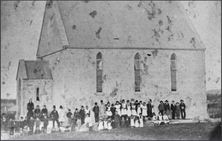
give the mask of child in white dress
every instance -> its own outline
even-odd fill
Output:
[[[139,117],[139,123],[140,121],[139,127],[144,127],[143,121],[143,117],[141,113]]]
[[[101,118],[99,121],[98,130],[101,131],[104,129],[103,120]]]
[[[139,117],[136,117],[135,120],[135,127],[138,128],[139,126]]]
[[[104,125],[104,130],[108,130],[108,120],[106,118],[103,123]]]
[[[130,124],[131,128],[134,128],[135,126],[134,122],[134,118],[133,114],[130,118]]]
[[[110,117],[108,120],[107,126],[108,124],[108,129],[109,133],[112,128],[111,123],[112,125],[112,121]]]

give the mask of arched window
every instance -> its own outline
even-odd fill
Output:
[[[141,57],[140,57],[139,53],[137,53],[134,58],[134,66],[135,80],[135,92],[140,92],[141,88],[140,85],[141,87],[141,68],[140,61]]]
[[[173,53],[171,56],[171,67],[170,65],[171,71],[171,91],[177,91],[177,89],[176,82],[177,84],[176,79],[176,55]]]
[[[39,88],[37,86],[36,91],[36,101],[40,101],[39,92]]]
[[[98,92],[102,92],[102,66],[103,68],[102,59],[102,54],[99,52],[96,57],[96,91]]]

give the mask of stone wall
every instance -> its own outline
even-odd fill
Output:
[[[52,109],[53,90],[52,88],[53,84],[53,80],[46,80],[41,79],[43,80],[21,80],[23,81],[22,86],[22,91],[21,104],[22,106],[21,111],[21,115],[26,116],[27,112],[27,103],[31,97],[34,104],[34,106],[39,105],[41,109],[45,103],[49,109]],[[36,101],[36,88],[39,87],[39,89],[40,101]]]
[[[101,50],[93,49],[68,49],[47,57],[43,59],[49,60],[54,81],[53,90],[53,101],[57,106],[62,105],[67,108],[80,108],[81,105],[88,105],[91,109],[95,102],[102,100],[111,102],[122,99],[129,99],[133,98],[139,100],[147,101],[148,99],[152,99],[155,106],[155,110],[157,113],[157,107],[160,100],[172,100],[179,101],[180,99],[184,99],[187,106],[187,117],[190,118],[197,115],[203,117],[207,117],[205,88],[206,84],[205,78],[204,51],[190,51],[168,50],[119,50],[105,49]],[[141,62],[142,68],[142,84],[141,93],[134,93],[134,57],[137,52],[140,53],[142,58]],[[98,52],[101,52],[103,57],[103,93],[96,93],[96,56]],[[173,93],[171,92],[170,77],[170,57],[173,52],[177,55],[177,85],[178,91]],[[146,55],[151,53],[151,56]]]

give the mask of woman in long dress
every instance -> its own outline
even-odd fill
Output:
[[[66,116],[64,108],[63,108],[61,104],[59,110],[58,108],[59,119],[58,119],[60,123],[60,126],[62,126],[65,121],[65,118]]]

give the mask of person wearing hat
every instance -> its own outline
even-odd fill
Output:
[[[96,123],[99,122],[99,105],[98,107],[97,102],[95,102],[95,106],[94,106],[92,111],[94,112],[95,120]]]
[[[175,119],[176,109],[176,105],[174,99],[171,104],[171,109],[172,115],[172,119]]]
[[[39,117],[38,118],[40,117],[40,113],[41,111],[39,107],[39,105],[37,105],[35,110],[34,111],[35,118]]]
[[[53,121],[53,129],[55,126],[54,125],[56,120],[58,127],[59,128],[60,128],[60,124],[58,120],[59,116],[57,109],[56,111],[56,107],[54,104],[53,109],[54,110],[50,113],[50,117]]]
[[[180,100],[181,103],[180,104],[181,118],[184,119],[186,118],[186,114],[185,110],[186,106],[183,100]]]
[[[169,119],[170,119],[171,114],[170,113],[170,106],[168,102],[168,100],[165,100],[164,106],[164,110]]]
[[[159,106],[158,104],[158,109],[162,116],[163,116],[164,109],[164,105],[162,100],[161,99]]]
[[[46,107],[46,105],[44,105],[42,111],[41,110],[42,114],[42,116],[43,118],[45,114],[48,118],[48,111]]]
[[[153,109],[154,106],[152,104],[152,100],[150,99],[147,104],[146,107],[147,105],[147,115],[149,120],[151,120],[153,115],[152,113],[153,113],[152,107]]]

